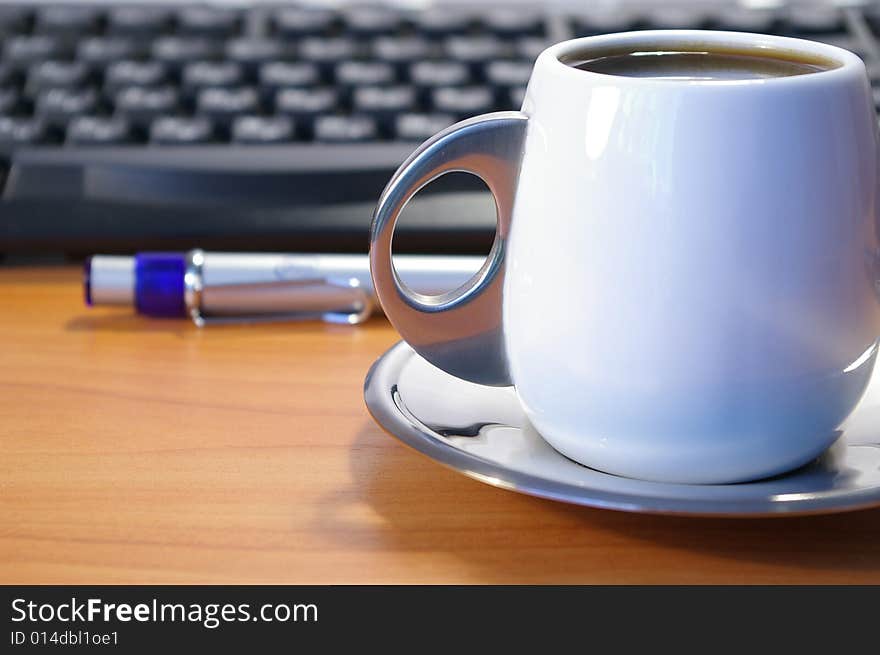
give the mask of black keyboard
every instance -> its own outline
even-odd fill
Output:
[[[457,120],[476,114],[519,107],[534,58],[548,44],[576,36],[646,28],[732,29],[799,36],[844,46],[863,57],[880,90],[880,7],[837,9],[824,6],[755,10],[700,6],[584,13],[545,13],[513,4],[472,12],[444,6],[418,11],[379,6],[330,9],[262,5],[234,9],[205,5],[17,5],[0,4],[0,253],[121,251],[194,247],[243,249],[364,251],[373,204],[393,171],[418,143]],[[458,174],[435,182],[411,204],[396,238],[395,248],[417,252],[486,252],[494,232],[494,209],[480,182]]]

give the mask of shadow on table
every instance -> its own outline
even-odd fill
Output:
[[[100,310],[107,313],[81,314],[65,322],[65,330],[72,332],[123,332],[130,333],[161,332],[177,334],[192,333],[199,333],[200,329],[188,318],[151,318],[136,314],[133,309],[121,308],[114,311]],[[225,320],[217,320],[208,324],[212,332],[217,330],[232,331],[250,331],[261,329],[268,331],[295,327],[298,332],[315,332],[323,334],[337,334],[357,336],[357,332],[351,325],[328,323],[317,319],[303,320],[290,320],[254,319],[249,321]],[[356,327],[360,330],[386,326],[387,324],[382,317],[376,317]]]
[[[378,537],[384,550],[407,552],[428,551],[453,557],[473,568],[474,578],[496,582],[602,582],[627,581],[782,582],[807,578],[817,581],[850,580],[862,572],[880,571],[880,509],[832,515],[754,519],[732,519],[641,515],[562,504],[497,489],[466,478],[397,443],[370,423],[361,428],[351,452],[350,464],[354,486],[328,499],[327,511],[318,518],[318,529],[347,540],[362,538],[374,546]],[[365,501],[382,519],[366,526],[348,525],[333,505]]]
[[[190,321],[183,319],[153,319],[140,316],[131,311],[119,310],[118,312],[76,316],[67,321],[64,327],[67,332],[101,332],[134,333],[161,332],[177,334],[198,329]]]

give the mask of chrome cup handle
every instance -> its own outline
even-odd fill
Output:
[[[505,246],[509,234],[513,204],[526,133],[527,116],[519,112],[498,112],[465,120],[441,132],[420,146],[397,170],[380,197],[373,219],[371,230],[370,264],[375,291],[386,315],[401,335],[417,353],[436,366],[457,377],[481,384],[500,386],[511,385],[502,332],[502,289],[505,265]],[[449,172],[467,172],[480,177],[494,196],[497,220],[495,241],[485,263],[470,281],[458,289],[441,295],[429,296],[414,292],[403,283],[394,268],[391,255],[393,234],[398,217],[412,196],[431,181]]]

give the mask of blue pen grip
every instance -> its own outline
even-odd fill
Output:
[[[138,312],[147,316],[162,317],[178,317],[185,316],[184,283],[186,269],[185,254],[179,253],[150,252],[138,254],[135,258],[135,305]]]

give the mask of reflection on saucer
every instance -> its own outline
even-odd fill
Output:
[[[481,386],[452,377],[423,360],[402,342],[384,354],[369,373],[365,387],[366,404],[377,421],[393,435],[437,461],[487,483],[525,493],[578,504],[631,511],[715,515],[770,515],[831,512],[858,509],[880,504],[880,372],[876,373],[861,403],[842,428],[839,440],[824,454],[810,464],[788,474],[754,482],[728,485],[692,485],[659,483],[620,477],[585,467],[561,455],[548,444],[528,422],[512,388]]]

